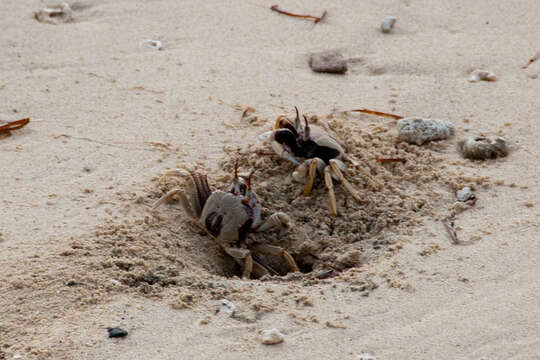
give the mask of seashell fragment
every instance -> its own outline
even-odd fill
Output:
[[[447,121],[418,118],[405,118],[399,120],[397,124],[398,134],[398,139],[409,143],[413,143],[419,145],[429,141],[445,139],[453,135],[455,128],[453,124]]]
[[[234,314],[236,310],[236,306],[231,302],[225,299],[223,299],[220,301],[221,305],[219,311],[222,312],[223,312],[232,317]]]
[[[282,343],[284,341],[284,337],[282,333],[278,330],[274,328],[275,329],[267,330],[263,330],[262,333],[262,343],[266,345],[270,345]]]
[[[393,28],[395,23],[396,23],[397,19],[395,16],[388,16],[384,18],[381,24],[381,31],[384,33],[390,33]]]
[[[459,202],[464,202],[475,197],[470,187],[466,186],[460,190],[456,191],[456,196]]]
[[[501,137],[472,136],[459,141],[457,145],[459,151],[465,158],[481,160],[488,159],[493,159],[499,157],[504,157],[508,155],[508,147],[505,139]]]
[[[330,51],[325,51],[311,54],[309,60],[309,65],[314,72],[322,72],[329,73],[344,74],[347,70],[347,63],[345,59],[342,54],[338,51],[334,50],[328,50]]]
[[[468,80],[469,82],[490,81],[496,81],[497,79],[496,75],[488,71],[484,70],[479,70],[477,69],[472,72]]]
[[[66,3],[62,3],[48,8],[43,8],[38,11],[34,12],[34,18],[40,22],[47,23],[55,25],[72,21],[73,16],[71,7]]]
[[[141,43],[141,45],[147,45],[152,47],[158,50],[158,51],[162,49],[162,42],[158,40],[153,40],[147,39],[149,40],[143,40]]]

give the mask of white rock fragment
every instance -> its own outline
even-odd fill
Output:
[[[497,79],[496,75],[488,71],[484,70],[477,70],[479,69],[475,70],[470,74],[469,81],[470,82],[489,81],[496,81]]]
[[[381,24],[381,31],[384,33],[390,33],[394,26],[397,20],[398,19],[394,16],[388,16],[384,18]]]
[[[398,133],[398,139],[419,145],[429,141],[445,139],[453,135],[455,128],[453,124],[447,121],[418,118],[405,118],[399,120],[397,125]]]
[[[357,360],[376,360],[375,356],[372,355],[368,353],[364,353],[357,356]]]
[[[141,46],[145,46],[144,45],[152,47],[158,50],[158,51],[162,49],[162,42],[158,40],[154,40],[148,39],[147,40],[143,40],[141,43]]]
[[[270,345],[282,343],[284,340],[284,335],[278,330],[274,328],[275,329],[267,330],[263,330],[262,333],[262,343],[266,345]]]
[[[236,306],[231,302],[225,299],[221,299],[223,300],[220,300],[221,305],[219,311],[227,314],[232,317],[234,314],[236,310]]]
[[[72,21],[73,17],[73,12],[68,3],[60,3],[62,4],[55,5],[49,8],[43,8],[38,11],[34,12],[34,18],[40,22],[47,23],[55,25]]]
[[[459,201],[464,202],[474,197],[474,195],[471,188],[469,187],[465,187],[455,193],[458,200]]]
[[[457,143],[457,147],[461,154],[466,158],[479,160],[492,159],[499,157],[504,157],[508,155],[509,150],[505,139],[501,137],[471,136],[462,140]]]

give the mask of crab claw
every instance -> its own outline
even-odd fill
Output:
[[[261,141],[266,142],[273,141],[272,138],[273,133],[274,135],[274,131],[269,131],[259,135],[258,137]]]

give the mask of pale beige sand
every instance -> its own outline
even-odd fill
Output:
[[[0,143],[0,357],[75,359],[147,359],[220,358],[353,359],[366,351],[381,359],[540,359],[539,207],[540,199],[538,130],[540,81],[540,63],[533,63],[526,71],[520,68],[539,48],[540,19],[535,1],[455,1],[446,3],[420,0],[361,2],[288,1],[279,4],[286,10],[317,14],[328,9],[326,22],[317,24],[272,13],[268,3],[257,1],[80,1],[74,12],[74,23],[55,26],[39,23],[31,16],[45,1],[3,1],[0,7],[0,121],[31,117],[34,121]],[[441,208],[402,242],[403,249],[357,270],[379,286],[365,297],[351,290],[351,283],[341,278],[305,287],[301,283],[249,282],[217,278],[216,283],[236,290],[235,301],[248,312],[243,322],[214,313],[219,295],[193,291],[198,298],[189,309],[174,310],[169,306],[187,290],[175,285],[149,297],[127,288],[102,292],[95,273],[82,274],[86,259],[102,255],[93,247],[97,226],[144,219],[158,176],[166,170],[195,160],[216,171],[224,145],[246,146],[280,114],[289,113],[295,104],[309,114],[327,114],[333,110],[365,107],[407,115],[451,120],[457,127],[457,136],[431,149],[448,163],[447,172],[477,178],[488,177],[490,186],[477,188],[478,204],[457,217],[460,238],[476,241],[470,246],[453,246],[438,218],[449,207],[450,189],[441,187]],[[454,146],[458,138],[477,132],[508,137],[512,150],[508,158],[481,163],[460,160]],[[343,77],[312,73],[307,64],[308,52],[339,48],[348,57],[360,57]],[[278,327],[286,336],[285,343],[272,347],[260,345],[258,330]],[[198,260],[204,258],[208,239],[202,248],[192,227],[181,225],[180,239],[193,247]],[[253,106],[266,126],[241,126],[240,115],[245,106]],[[497,82],[468,83],[469,72],[482,67],[498,75]],[[119,325],[131,331],[127,339],[107,340],[106,326]],[[172,220],[185,225],[185,218],[164,207],[161,226],[170,230]],[[399,18],[392,33],[383,36],[378,27],[387,14]],[[163,51],[139,46],[145,38],[163,41]],[[188,264],[186,278],[208,275]],[[61,286],[76,275],[84,285],[72,287]],[[313,301],[313,306],[302,306],[302,295]],[[205,264],[228,263],[225,257]],[[369,121],[364,116],[350,121]]]

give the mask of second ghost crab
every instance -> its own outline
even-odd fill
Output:
[[[277,275],[276,271],[261,261],[256,253],[281,256],[288,265],[291,271],[296,272],[298,268],[292,256],[283,248],[249,240],[247,235],[251,232],[261,232],[278,227],[282,236],[290,224],[290,218],[282,212],[273,213],[266,221],[261,222],[261,206],[255,193],[251,187],[252,171],[246,179],[238,176],[238,162],[235,163],[234,177],[228,191],[215,190],[211,191],[205,174],[180,170],[168,172],[164,176],[171,175],[191,177],[187,189],[173,189],[161,197],[153,206],[153,211],[173,196],[178,195],[182,206],[189,217],[218,243],[224,251],[238,262],[243,269],[242,278],[250,278],[252,274],[257,278],[269,274]]]
[[[274,130],[260,135],[261,140],[270,142],[275,152],[283,158],[298,166],[292,176],[295,181],[305,183],[304,190],[304,195],[309,195],[313,186],[315,176],[318,172],[323,176],[328,193],[330,211],[333,216],[337,216],[337,208],[333,184],[333,179],[340,181],[356,202],[360,203],[361,199],[357,191],[344,176],[343,172],[347,167],[342,160],[350,160],[345,153],[343,146],[327,126],[323,128],[310,126],[307,117],[303,116],[303,125],[297,108],[295,106],[296,116],[294,123],[284,116],[279,116],[274,125]]]

